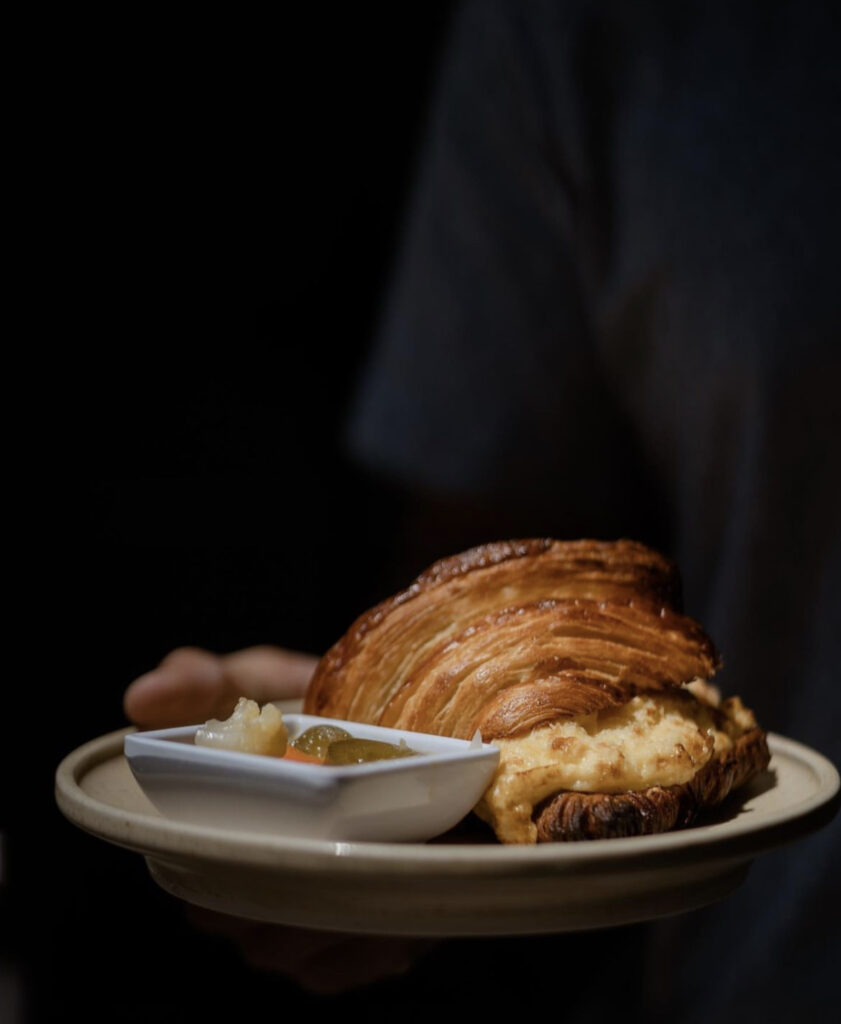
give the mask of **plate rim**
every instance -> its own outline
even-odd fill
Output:
[[[286,867],[317,874],[332,866],[339,871],[452,874],[479,871],[484,874],[528,872],[543,868],[602,872],[613,865],[651,867],[662,861],[693,860],[708,854],[718,859],[744,859],[793,841],[824,826],[833,818],[841,803],[841,779],[832,761],[799,741],[773,733],[767,735],[774,768],[775,756],[797,761],[811,769],[817,781],[812,795],[796,804],[779,809],[755,826],[749,816],[729,822],[718,822],[660,834],[589,842],[528,845],[396,843],[320,840],[200,826],[119,808],[93,798],[81,788],[80,780],[89,771],[111,759],[125,758],[122,748],[125,736],[137,730],[130,727],[102,735],[73,750],[58,765],[55,775],[55,799],[60,811],[71,823],[101,839],[148,856],[162,854],[174,859],[240,862],[254,868]],[[185,848],[191,840],[203,846],[201,850]]]

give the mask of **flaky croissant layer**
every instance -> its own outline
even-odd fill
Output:
[[[731,756],[736,736],[756,723],[735,724],[719,709],[714,726],[709,702],[687,693],[684,683],[711,678],[719,664],[718,654],[699,624],[679,613],[680,583],[674,563],[636,541],[570,541],[533,539],[485,545],[435,563],[406,589],[362,615],[323,657],[310,684],[303,709],[308,713],[465,738],[480,730],[484,739],[501,747],[500,767],[478,810],[506,843],[565,838],[557,821],[541,833],[534,822],[536,805],[564,792],[609,794],[688,785],[701,770]],[[595,817],[611,817],[603,806]]]

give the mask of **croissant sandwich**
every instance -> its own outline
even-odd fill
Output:
[[[470,739],[477,731],[501,750],[497,773],[475,810],[505,844],[629,836],[666,831],[690,825],[702,809],[720,803],[728,793],[765,769],[769,759],[765,733],[737,696],[722,701],[710,682],[721,660],[700,625],[680,612],[680,583],[675,563],[640,543],[527,539],[484,545],[435,563],[404,590],[364,613],[321,659],[306,693],[305,713]]]

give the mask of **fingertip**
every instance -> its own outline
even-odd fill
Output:
[[[184,652],[174,652],[156,668],[139,677],[128,686],[123,696],[123,706],[127,718],[141,728],[158,728],[194,724],[215,716],[227,716],[235,699],[219,658],[206,652],[190,651],[189,655]]]
[[[138,725],[150,725],[155,723],[155,712],[161,702],[166,700],[173,681],[168,674],[159,669],[155,669],[140,676],[129,685],[123,694],[123,707],[126,718]]]

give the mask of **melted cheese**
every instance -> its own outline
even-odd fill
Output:
[[[733,738],[748,727],[753,715],[734,698],[722,704],[718,715],[714,709],[717,695],[697,689],[665,695],[635,697],[623,706],[571,720],[556,721],[523,736],[495,741],[501,752],[497,773],[475,811],[491,824],[503,843],[535,843],[536,828],[532,821],[533,809],[542,799],[562,791],[613,793],[681,784],[690,780],[713,755],[733,747]]]

